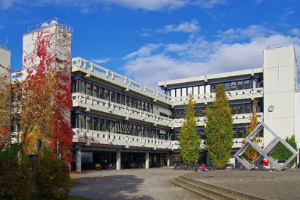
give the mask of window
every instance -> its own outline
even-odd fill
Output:
[[[113,102],[115,102],[115,92],[113,91],[109,92],[111,93],[111,97],[110,101]]]
[[[238,85],[237,86],[238,90],[242,90],[243,88],[243,81],[238,81]]]
[[[149,102],[148,107],[148,112],[153,113],[153,104],[150,104]]]
[[[91,130],[92,128],[92,117],[88,116],[86,117],[87,121],[86,119],[87,123],[86,129],[87,129]]]
[[[143,109],[144,111],[148,111],[148,103],[143,101]]]
[[[110,132],[110,120],[105,119],[105,123],[106,121],[105,126],[105,132]]]
[[[105,119],[101,118],[99,119],[100,121],[100,131],[105,131]]]
[[[250,106],[250,104],[246,105],[245,106],[245,113],[251,113]]]
[[[80,92],[84,94],[85,94],[86,90],[86,83],[84,81],[80,81]]]
[[[110,101],[110,91],[108,89],[104,89],[104,99],[108,101]]]
[[[86,86],[86,94],[88,95],[92,95],[92,88],[90,87],[92,87],[90,83],[87,83]]]
[[[72,93],[76,93],[78,88],[77,87],[77,80],[73,80],[72,83]]]
[[[215,86],[217,85],[213,84],[211,86],[211,93],[215,93]]]
[[[246,80],[245,82],[244,80],[244,85],[245,89],[250,89],[250,80]]]
[[[104,99],[104,88],[100,87],[99,90],[99,98]]]
[[[85,129],[86,127],[86,120],[85,115],[79,115],[80,119],[79,117],[79,128],[81,128]]]
[[[228,91],[230,90],[230,83],[225,83],[224,86],[225,90]]]
[[[237,89],[236,86],[236,82],[231,82],[231,89],[232,91]]]
[[[242,105],[238,105],[237,108],[237,112],[238,114],[242,114],[243,112],[243,106]]]
[[[99,131],[100,129],[100,122],[98,118],[94,117],[93,120],[93,125],[92,123],[93,127],[93,130]]]
[[[237,114],[237,106],[235,105],[230,106],[232,107],[232,112],[231,112],[233,115]]]
[[[94,85],[93,88],[93,96],[99,98],[99,86]]]
[[[115,133],[115,121],[110,121],[110,133]]]
[[[78,114],[72,114],[71,117],[71,123],[73,128],[79,128],[78,125]]]
[[[120,93],[116,92],[116,103],[120,104]]]
[[[245,129],[237,129],[236,134],[236,138],[244,138],[245,137],[244,130]]]
[[[131,100],[129,96],[125,96],[125,104],[126,106],[130,106],[130,102]]]
[[[125,96],[124,94],[121,94],[121,104],[124,105],[125,105]],[[126,96],[127,99],[129,97],[127,96]]]

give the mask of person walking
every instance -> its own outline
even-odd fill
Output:
[[[194,165],[195,172],[199,171],[198,170],[198,165],[199,167],[198,163],[198,162],[199,161],[195,160]]]

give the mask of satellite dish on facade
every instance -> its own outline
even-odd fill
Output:
[[[50,26],[54,26],[58,24],[59,23],[55,20],[53,20],[50,22]]]
[[[44,29],[45,28],[49,27],[49,24],[45,23],[43,23],[40,28]]]

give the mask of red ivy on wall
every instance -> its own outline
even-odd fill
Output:
[[[25,52],[23,69],[26,69],[28,75],[25,81],[26,82],[24,90],[25,94],[25,98],[29,98],[24,103],[23,108],[22,123],[25,137],[36,127],[43,140],[43,145],[49,146],[55,155],[57,149],[56,148],[57,140],[59,140],[59,153],[61,153],[62,158],[71,162],[72,135],[72,129],[70,121],[70,110],[72,106],[71,89],[71,56],[70,52],[71,48],[71,37],[67,30],[63,29],[58,30],[58,26],[55,26],[55,29],[45,29],[32,34],[32,39],[34,42],[34,46],[33,51]]]

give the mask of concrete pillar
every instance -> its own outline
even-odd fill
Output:
[[[167,153],[167,166],[170,166],[170,157],[171,159],[170,153]]]
[[[76,149],[76,172],[81,172],[81,149]]]
[[[149,169],[149,152],[146,152],[145,155],[145,169]]]
[[[108,162],[110,165],[111,161],[111,152],[108,152]]]
[[[121,170],[121,151],[117,151],[116,154],[116,170]]]

